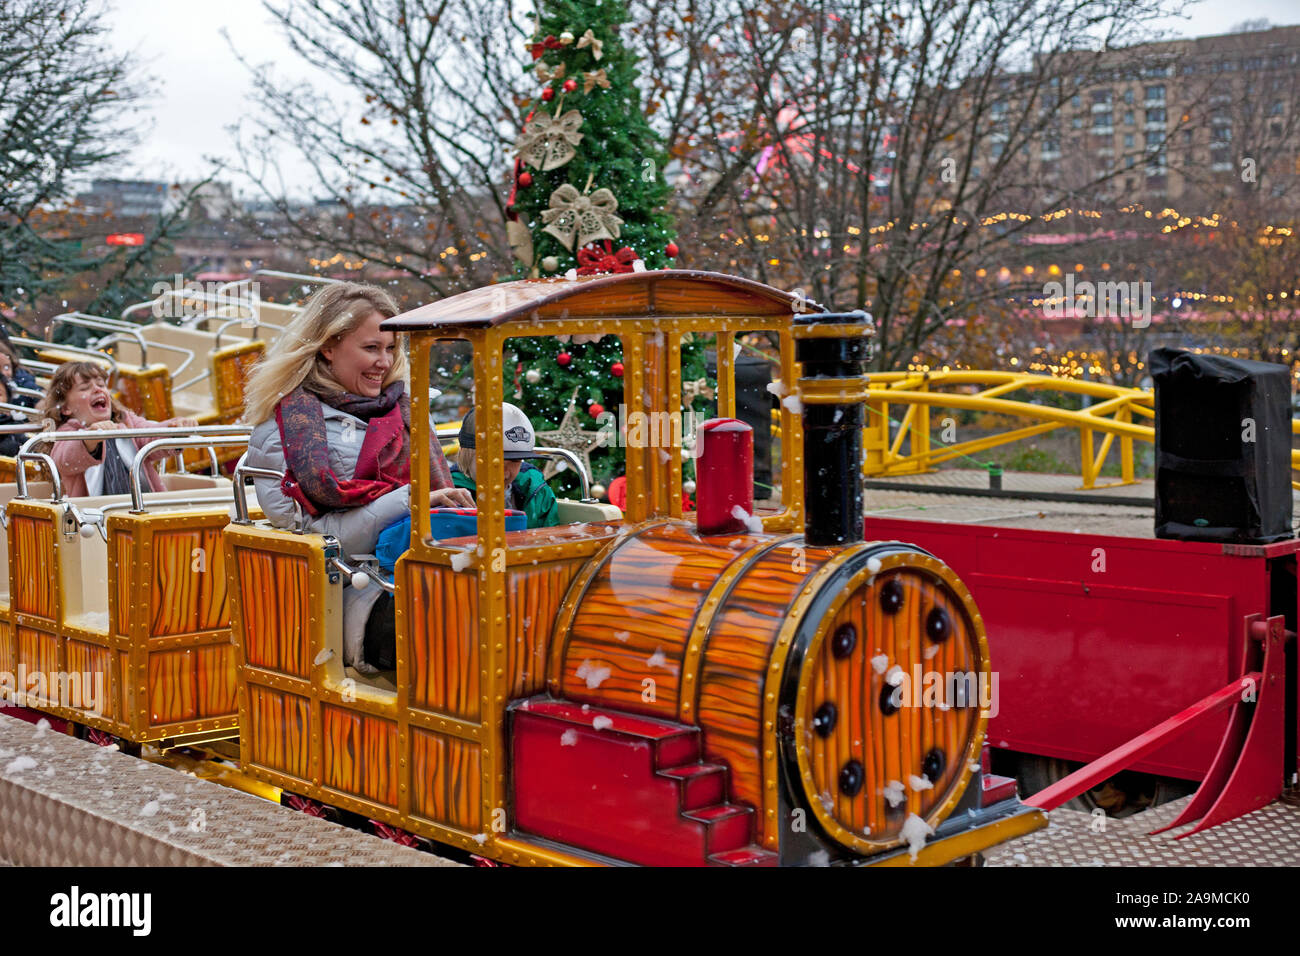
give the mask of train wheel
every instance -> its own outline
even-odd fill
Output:
[[[368,821],[371,832],[379,838],[404,846],[414,848],[421,848],[421,839],[414,834],[399,828],[372,819]]]
[[[101,730],[82,724],[75,724],[75,734],[78,738],[102,747],[116,747],[121,752],[137,757],[141,756],[141,745]]]
[[[113,746],[117,745],[117,739],[112,735],[106,732],[94,728],[86,727],[84,739],[98,746]]]
[[[1088,812],[1101,807],[1109,817],[1125,817],[1188,795],[1197,788],[1193,782],[1132,771],[1124,771],[1061,805],[1065,808]],[[1039,792],[1083,766],[1081,763],[1034,755],[1020,755],[1016,775],[1021,798]]]
[[[281,804],[285,807],[336,823],[340,822],[338,811],[333,808],[312,799],[284,791],[281,795]]]

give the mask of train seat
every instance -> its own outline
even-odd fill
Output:
[[[557,504],[557,513],[561,524],[581,523],[603,521],[616,521],[623,519],[623,511],[615,505],[604,503],[592,503],[569,499],[558,499]]]
[[[108,519],[114,512],[129,513],[132,503],[129,495],[111,495],[67,499],[87,523],[85,529],[89,534],[65,533],[59,545],[60,586],[63,594],[64,623],[69,627],[106,636],[110,629],[109,572],[109,548],[117,552],[115,534],[108,529]],[[177,517],[186,512],[211,509],[232,502],[232,485],[228,479],[182,474],[163,475],[165,491],[145,493],[144,502],[150,517]],[[191,558],[206,570],[209,556]],[[118,577],[124,570],[135,571],[118,567]],[[65,520],[65,532],[71,527]]]
[[[213,333],[184,329],[164,323],[155,323],[140,328],[138,332],[148,346],[157,345],[162,348],[148,348],[148,358],[150,365],[165,364],[172,375],[191,373],[214,346],[216,337]],[[141,364],[140,346],[132,336],[125,335],[116,340],[115,348],[120,364]]]

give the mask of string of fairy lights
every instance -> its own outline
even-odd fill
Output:
[[[1006,360],[1010,369],[1063,378],[1103,377],[1146,368],[1143,357],[1133,350],[1122,356],[1100,351],[1034,347],[1025,358],[1014,356]],[[1300,302],[1300,284],[1290,289],[1261,290],[1241,296],[1232,293],[1182,288],[1151,294],[1152,303],[1166,303],[1175,309],[1202,304],[1239,308],[1258,303]],[[1217,211],[1206,215],[1189,215],[1169,206],[1155,211],[1137,203],[1120,207],[1117,212],[1157,223],[1162,236],[1186,230],[1239,228],[1238,222]],[[1067,207],[1036,215],[1008,210],[980,218],[981,228],[994,228],[1008,222],[1057,222],[1071,216],[1094,221],[1103,219],[1106,210]],[[982,280],[992,275],[998,282],[1009,283],[1017,273],[1025,280],[1040,274],[1053,280],[1065,276],[1068,268],[1077,275],[1086,272],[1085,264],[1077,262],[1071,267],[1055,264],[1022,266],[1015,270],[1007,266],[973,269],[973,276]],[[1059,295],[1008,296],[1004,302],[1042,309],[1054,306],[1085,308],[1103,298],[1081,283],[1073,296]],[[348,271],[361,271],[370,261],[341,254],[308,260],[314,269],[341,268]],[[1256,241],[1263,246],[1275,246],[1295,236],[1295,226],[1269,223],[1258,228]],[[724,229],[717,237],[735,246],[766,245],[780,240],[766,231],[747,237]],[[908,371],[923,372],[972,368],[960,362],[933,365],[917,359],[907,365]],[[1255,358],[1251,349],[1208,346],[1189,349],[1195,352]],[[882,236],[900,227],[892,220],[865,229],[868,236]],[[1278,354],[1294,366],[1293,376],[1300,382],[1300,358],[1284,347]],[[440,261],[460,255],[464,251],[450,245],[438,252]],[[829,240],[833,235],[827,230],[811,229],[812,238]],[[851,224],[845,229],[850,236],[862,236],[863,228]],[[471,263],[489,255],[485,250],[467,254]],[[930,221],[909,224],[907,229],[930,228]],[[1112,273],[1112,263],[1102,262],[1098,267],[1102,273]],[[965,227],[969,221],[953,216],[953,223]],[[960,278],[963,271],[954,268],[953,278]],[[852,244],[842,246],[844,252],[853,252]],[[778,266],[781,260],[772,258],[769,264]],[[799,235],[806,237],[810,230],[802,228]]]
[[[1124,355],[1127,365],[1114,358],[1112,352],[1067,349],[1063,351],[1040,347],[1030,349],[1028,358],[1011,357],[1006,361],[1010,370],[1043,375],[1064,379],[1084,379],[1120,373],[1126,368],[1144,373],[1146,366],[1142,353],[1131,349]],[[979,371],[977,367],[958,361],[935,363],[914,360],[906,365],[906,371],[920,373],[963,371]],[[1248,359],[1258,358],[1257,354],[1249,349],[1228,347],[1205,346],[1185,348],[1196,354],[1211,354]],[[1280,357],[1292,365],[1292,377],[1300,383],[1300,352],[1282,348],[1279,352]],[[1108,359],[1113,362],[1109,371],[1102,363]]]

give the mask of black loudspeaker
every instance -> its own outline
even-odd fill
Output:
[[[1260,544],[1292,537],[1291,444],[1291,389],[1289,368],[1279,365],[1163,348],[1152,351],[1148,362],[1155,386],[1155,535],[1159,538]]]
[[[771,413],[774,406],[774,395],[766,389],[772,378],[772,363],[761,357],[743,351],[734,359],[737,417],[753,429],[754,481],[754,500],[764,500],[772,496],[772,456]],[[717,377],[716,353],[711,350],[705,353],[708,376],[715,381]]]

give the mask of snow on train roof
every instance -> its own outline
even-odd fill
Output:
[[[693,270],[660,270],[568,278],[528,279],[485,286],[434,302],[383,321],[383,328],[395,331],[479,328],[507,323],[598,317],[668,317],[688,315],[787,316],[795,312],[822,311],[822,307],[805,298],[747,279],[718,273]]]

